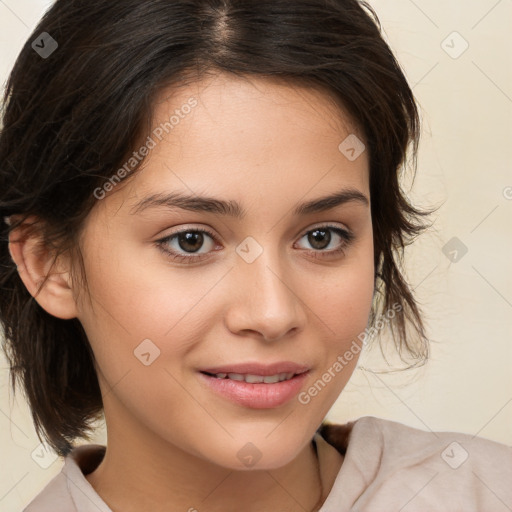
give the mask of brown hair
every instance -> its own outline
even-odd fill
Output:
[[[41,21],[21,51],[7,83],[3,108],[3,128],[0,135],[0,219],[14,215],[10,226],[0,221],[0,318],[5,334],[4,348],[10,362],[12,387],[21,384],[29,401],[36,430],[60,455],[67,455],[75,438],[88,437],[92,421],[101,417],[102,401],[90,345],[78,319],[62,320],[47,314],[27,291],[8,252],[8,233],[31,216],[41,221],[31,227],[38,228],[56,255],[68,251],[80,259],[79,235],[84,221],[96,201],[93,193],[124,163],[150,125],[152,103],[163,87],[184,85],[188,79],[213,71],[267,77],[306,83],[329,90],[340,100],[364,134],[370,160],[370,186],[376,269],[376,292],[370,322],[397,303],[401,306],[390,324],[398,353],[406,352],[418,363],[428,358],[428,345],[420,312],[399,265],[403,249],[424,227],[419,221],[424,213],[411,206],[400,187],[400,174],[411,146],[414,162],[420,133],[416,102],[399,65],[381,35],[378,18],[366,3],[350,0],[57,0]],[[45,31],[59,46],[43,58],[31,45]]]

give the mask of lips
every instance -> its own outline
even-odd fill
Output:
[[[287,361],[269,364],[251,363],[229,364],[206,368],[199,370],[200,381],[216,394],[242,406],[257,409],[267,409],[279,407],[290,401],[300,390],[310,371],[310,366]]]

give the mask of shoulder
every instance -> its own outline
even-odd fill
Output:
[[[87,480],[84,475],[94,470],[101,461],[107,447],[100,445],[90,444],[76,447],[64,459],[64,465],[61,470],[26,507],[22,512],[111,512],[94,490]]]
[[[383,457],[397,459],[410,460],[414,453],[417,458],[424,458],[430,455],[437,455],[450,466],[462,465],[468,462],[470,467],[473,463],[502,462],[506,468],[512,469],[512,447],[480,437],[458,432],[443,432],[418,429],[393,421],[371,416],[366,416],[343,425],[324,422],[318,430],[319,434],[344,455],[349,447],[359,447],[363,445],[369,449],[381,451]]]
[[[42,491],[38,493],[32,501],[23,510],[23,512],[54,512],[60,510],[64,511],[75,512],[77,508],[75,508],[67,487],[66,478],[64,474],[60,472],[46,485]]]
[[[378,510],[378,506],[403,508],[403,512],[410,510],[456,510],[458,506],[468,510],[475,510],[475,506],[489,510],[510,510],[512,506],[512,448],[490,440],[458,432],[436,432],[418,429],[393,421],[367,416],[343,425],[325,423],[317,430],[321,436],[346,456],[340,473],[344,473],[346,479],[351,479],[359,486],[361,494],[357,498],[357,504],[364,507],[360,510]],[[405,505],[410,500],[410,509]]]

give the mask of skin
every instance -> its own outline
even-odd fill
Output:
[[[334,455],[321,469],[328,485],[322,497],[316,457],[310,440],[349,379],[357,363],[357,355],[305,406],[296,398],[274,409],[249,409],[217,395],[201,384],[197,369],[226,363],[292,361],[311,366],[301,392],[316,382],[366,327],[374,290],[373,239],[370,205],[354,200],[326,211],[302,216],[292,215],[296,205],[350,187],[369,198],[369,164],[366,152],[351,162],[337,148],[349,134],[359,134],[347,115],[326,92],[263,78],[241,78],[219,74],[176,90],[168,90],[155,105],[154,122],[156,127],[192,96],[199,102],[151,152],[142,169],[96,204],[87,219],[81,242],[90,297],[72,279],[72,261],[61,256],[39,295],[36,287],[49,268],[50,253],[33,251],[38,240],[30,238],[9,245],[24,283],[45,310],[60,318],[78,318],[83,325],[96,358],[108,433],[108,448],[103,462],[86,478],[114,512],[186,510],[307,511],[326,498],[343,458]],[[247,213],[242,220],[216,214],[158,207],[133,214],[134,205],[150,194],[178,191],[238,201]],[[199,263],[175,262],[157,247],[156,241],[185,228],[210,228],[218,239],[214,243],[207,235],[200,251],[211,255]],[[316,249],[305,234],[326,223],[353,232],[354,238],[338,255],[321,256],[345,243],[332,231],[328,249]],[[249,235],[263,248],[263,253],[250,265],[234,250]],[[147,366],[134,356],[134,349],[147,338],[160,349],[160,356]],[[236,453],[250,441],[262,455],[255,467],[245,468]],[[167,248],[186,254],[175,239]]]

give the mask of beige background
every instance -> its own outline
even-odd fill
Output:
[[[362,359],[351,381],[329,414],[331,420],[343,422],[365,415],[372,415],[397,421],[422,429],[460,431],[512,445],[512,228],[512,65],[510,60],[512,15],[512,0],[482,0],[471,2],[460,0],[372,0],[371,4],[379,15],[388,40],[404,68],[421,106],[424,125],[418,172],[411,194],[419,205],[442,204],[432,231],[421,239],[407,254],[409,275],[424,310],[433,342],[430,363],[418,370],[388,374],[371,373],[386,367],[376,351],[370,351]],[[5,360],[0,358],[0,510],[19,511],[61,469],[62,461],[40,453],[28,410],[21,397],[14,399],[8,391],[8,376]],[[50,1],[38,0],[0,0],[0,80],[3,84],[18,52]],[[455,236],[469,251],[456,262],[450,262],[441,249]],[[104,432],[99,431],[97,442],[104,442]]]

